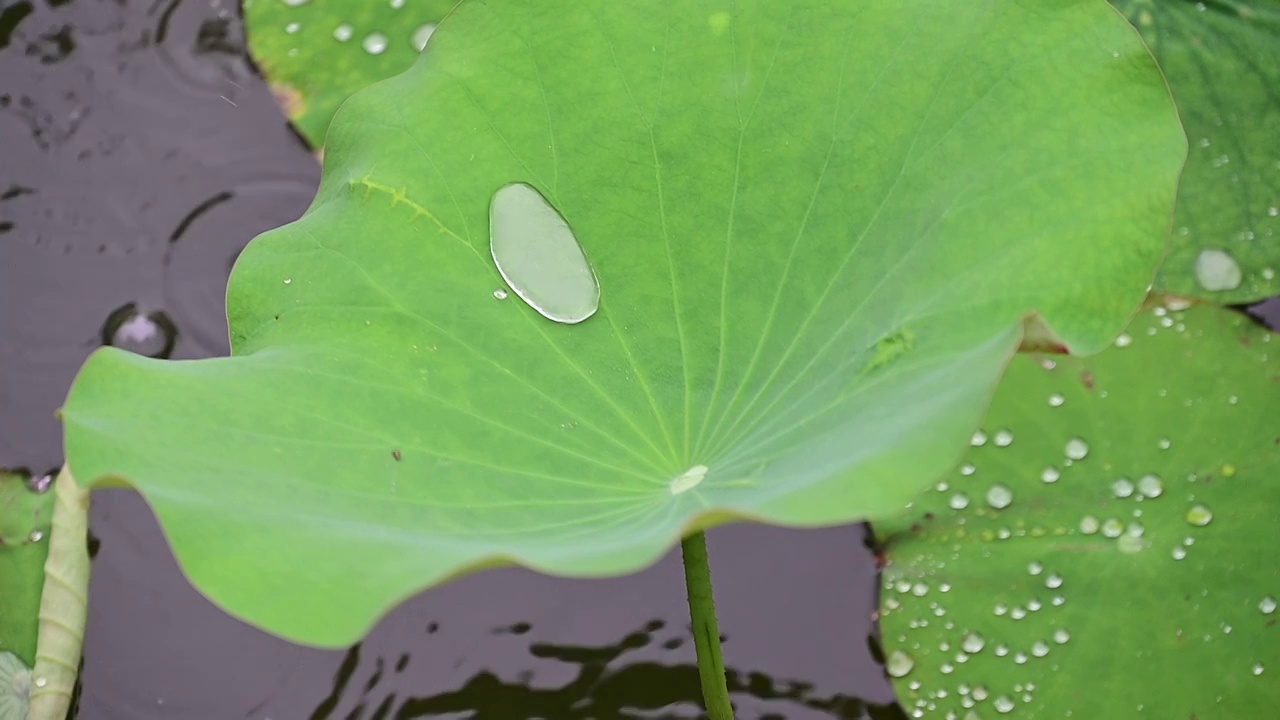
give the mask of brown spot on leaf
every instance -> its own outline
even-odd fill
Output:
[[[295,119],[305,111],[305,102],[301,93],[291,86],[280,83],[272,83],[270,87],[274,100],[288,118]]]
[[[1081,372],[1081,381],[1085,388],[1089,390],[1093,390],[1095,386],[1095,377],[1091,371],[1086,370]]]

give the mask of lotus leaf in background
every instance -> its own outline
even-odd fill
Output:
[[[1163,79],[1134,29],[1106,4],[1057,2],[857,3],[745,1],[467,0],[443,21],[412,70],[358,92],[339,110],[327,138],[324,183],[302,219],[255,239],[237,262],[228,293],[233,358],[166,363],[104,347],[84,366],[63,408],[68,463],[83,485],[132,484],[148,499],[191,582],[226,611],[295,642],[345,647],[392,606],[426,587],[481,568],[516,563],[550,574],[591,578],[634,572],[654,562],[685,534],[733,520],[820,527],[898,511],[917,490],[955,464],[1019,341],[1021,318],[1037,310],[1067,347],[1086,354],[1106,347],[1142,300],[1163,248],[1186,144]],[[517,241],[554,243],[564,265],[497,269],[490,252],[490,199],[515,182],[536,191],[511,193],[549,234]],[[544,318],[548,277],[586,272],[598,286],[598,307],[587,292],[561,323]]]
[[[1180,295],[1206,298],[1221,303],[1247,303],[1280,294],[1280,167],[1280,0],[1211,0],[1204,2],[1165,0],[1112,0],[1142,33],[1168,79],[1191,145],[1180,189],[1169,253],[1156,284],[1158,289]]]
[[[0,651],[9,651],[29,667],[35,662],[39,609],[54,496],[47,491],[51,485],[47,478],[33,480],[26,472],[12,472],[0,469]]]
[[[1020,356],[1013,361],[970,452],[956,471],[917,499],[909,514],[875,526],[890,561],[883,574],[881,625],[890,671],[904,706],[918,717],[957,717],[1082,718],[1137,716],[1207,720],[1269,717],[1280,704],[1280,570],[1274,560],[1280,516],[1280,338],[1238,313],[1206,306],[1175,311],[1161,305],[1140,315],[1112,349],[1088,359],[1057,356]]]
[[[243,10],[250,53],[268,80],[283,111],[313,148],[321,148],[334,112],[352,93],[377,81],[399,73],[411,66],[441,19],[458,1],[454,0],[245,0]]]

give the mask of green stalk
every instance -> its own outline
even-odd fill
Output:
[[[734,716],[727,686],[725,669],[721,650],[720,635],[715,611],[709,564],[704,533],[699,532],[681,541],[691,620],[704,701],[710,720],[733,720]]]
[[[39,618],[39,627],[28,720],[64,720],[68,712],[78,672],[87,613],[87,600],[90,566],[87,548],[88,492],[78,487],[65,465],[54,484],[55,501]]]

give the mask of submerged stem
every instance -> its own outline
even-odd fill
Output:
[[[691,620],[697,659],[704,700],[710,720],[733,720],[733,711],[728,692],[725,669],[721,650],[720,635],[715,611],[709,564],[704,533],[699,532],[681,541]]]

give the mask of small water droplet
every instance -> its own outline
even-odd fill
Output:
[[[491,252],[498,269],[507,283],[527,304],[545,317],[557,322],[572,324],[586,320],[598,310],[600,295],[599,285],[578,241],[564,219],[537,190],[522,182],[503,186],[494,196],[491,207]]]
[[[976,470],[975,466],[971,464],[967,463],[959,467],[959,473],[964,476],[969,476],[973,475]]]
[[[341,24],[334,29],[333,33],[333,37],[340,42],[347,42],[354,36],[354,30],[352,26],[348,24]]]
[[[388,42],[386,37],[383,33],[374,32],[366,36],[362,42],[362,46],[365,51],[372,55],[381,55],[387,48]]]
[[[708,471],[708,467],[704,465],[695,465],[669,482],[669,490],[672,495],[677,495],[685,492],[699,485],[704,479]]]
[[[1137,484],[1137,490],[1143,496],[1150,499],[1156,498],[1162,495],[1164,487],[1163,480],[1158,476],[1153,474],[1149,474],[1141,477]]]
[[[976,632],[972,632],[965,635],[962,641],[961,646],[964,651],[969,654],[975,654],[981,651],[985,646],[985,638]]]
[[[1206,506],[1201,504],[1196,504],[1187,511],[1185,518],[1188,523],[1195,526],[1200,527],[1208,525],[1211,521],[1213,517],[1211,509]]]
[[[1036,641],[1031,648],[1031,654],[1037,658],[1046,656],[1049,653],[1050,649],[1049,645],[1043,641]]]
[[[949,506],[955,510],[962,510],[968,507],[969,503],[969,499],[968,496],[962,493],[957,493],[949,499]]]
[[[1134,484],[1127,478],[1122,478],[1118,479],[1111,484],[1111,488],[1114,496],[1121,499],[1130,497],[1134,491]]]
[[[1187,552],[1183,546],[1175,546],[1171,552],[1171,555],[1174,560],[1182,560],[1187,556]]]
[[[1011,504],[1013,497],[1012,492],[1007,486],[1000,484],[995,484],[987,491],[986,498],[988,505],[995,509],[1002,509],[1006,508]]]
[[[1042,573],[1044,568],[1043,564],[1037,561],[1032,561],[1028,566],[1028,575],[1036,576]]]
[[[1265,669],[1261,663],[1255,663],[1252,668],[1252,673],[1254,676],[1258,676],[1262,675]]]
[[[1168,450],[1171,446],[1171,442],[1169,438],[1163,438],[1158,441],[1158,448],[1162,450]]]
[[[1046,579],[1045,584],[1046,588],[1051,589],[1059,589],[1064,583],[1064,579],[1058,574],[1054,573],[1049,575]]]
[[[1064,405],[1065,399],[1063,395],[1055,393],[1050,395],[1048,399],[1048,404],[1052,407],[1058,407]]]
[[[1042,482],[1047,483],[1055,483],[1060,477],[1060,471],[1056,468],[1051,466],[1045,468],[1040,475]]]
[[[286,6],[293,7],[298,7],[307,4],[310,0],[283,0],[283,2]]]
[[[1057,629],[1053,635],[1053,640],[1058,644],[1066,644],[1070,639],[1070,633],[1065,629]]]
[[[418,27],[413,33],[411,37],[411,42],[414,48],[419,52],[423,51],[431,37],[436,29],[436,25],[432,23],[428,23]]]
[[[28,538],[29,542],[36,543],[40,542],[44,537],[44,533],[39,530],[33,530],[29,533]]]
[[[390,0],[389,4],[392,9],[399,9],[403,7],[405,0]]]
[[[1129,346],[1132,342],[1132,337],[1126,333],[1123,333],[1117,337],[1114,343],[1116,347],[1121,348]]]
[[[1013,441],[1014,437],[1011,431],[1007,430],[999,430],[994,437],[994,444],[999,447],[1008,447]]]
[[[505,290],[499,289],[493,292],[494,297],[499,300],[504,300],[508,297],[508,293]]]
[[[914,659],[901,650],[896,650],[891,653],[886,662],[886,669],[889,675],[896,678],[900,678],[904,677],[910,673],[914,666]]]
[[[1025,618],[1027,614],[1027,609],[1020,607],[1015,607],[1010,610],[1009,617],[1014,620],[1020,620]]]
[[[1275,597],[1268,595],[1261,600],[1259,604],[1259,610],[1264,614],[1269,615],[1275,613],[1277,606],[1277,601]]]
[[[996,646],[993,651],[995,655],[999,657],[1003,657],[1008,655],[1010,651],[1008,647],[1002,643]]]
[[[1086,516],[1080,520],[1079,530],[1082,534],[1089,535],[1097,533],[1100,528],[1100,523],[1098,519],[1092,516]]]
[[[43,676],[39,676],[34,679],[34,683],[36,687],[40,688],[44,688],[47,684],[47,678]]]
[[[1121,520],[1114,518],[1110,518],[1102,523],[1101,530],[1104,536],[1110,538],[1118,538],[1124,531],[1124,524]]]
[[[1195,274],[1198,282],[1207,291],[1222,291],[1236,289],[1240,284],[1242,276],[1241,270],[1235,259],[1224,251],[1213,249],[1201,251],[1196,260],[1195,267]]]
[[[1064,449],[1066,457],[1072,460],[1081,460],[1087,456],[1089,451],[1088,445],[1082,438],[1072,438],[1066,444]]]
[[[987,441],[987,434],[981,430],[976,430],[971,437],[971,446],[978,447],[985,445]]]
[[[1008,610],[1007,606],[1003,603],[998,603],[994,606],[993,611],[994,615],[998,616],[1002,616],[1007,614]]]

